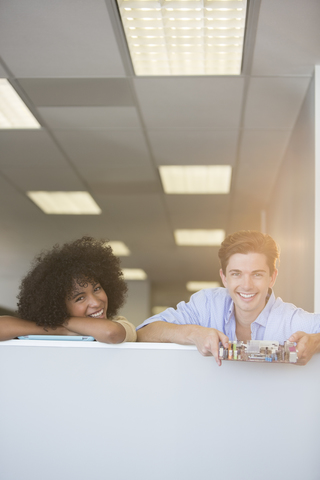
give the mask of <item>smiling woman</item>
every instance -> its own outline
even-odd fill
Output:
[[[120,343],[124,341],[136,341],[136,334],[134,326],[123,317],[116,317],[118,309],[123,305],[127,291],[127,287],[122,274],[119,260],[113,253],[111,247],[106,246],[104,241],[99,241],[88,236],[61,246],[55,245],[50,251],[44,252],[37,256],[31,269],[21,283],[18,298],[18,318],[6,316],[0,318],[0,340],[6,340],[17,336],[30,334],[89,335],[102,342],[109,343]]]

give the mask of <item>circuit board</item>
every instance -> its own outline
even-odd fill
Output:
[[[219,346],[219,359],[233,361],[259,362],[280,363],[297,363],[297,358],[296,343],[287,341],[281,346],[278,341],[254,340],[250,340],[246,342],[238,341],[229,342],[228,348],[224,348],[220,341]]]

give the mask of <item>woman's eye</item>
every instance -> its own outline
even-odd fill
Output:
[[[74,300],[77,302],[83,299],[85,297],[81,296],[79,297],[76,298],[78,299]]]
[[[101,286],[96,286],[95,289],[95,291],[97,291],[101,289]]]

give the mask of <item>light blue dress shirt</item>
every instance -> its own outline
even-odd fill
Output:
[[[163,321],[180,325],[187,324],[199,325],[216,329],[227,335],[232,342],[235,338],[236,322],[234,312],[234,304],[226,288],[217,288],[215,289],[204,289],[192,295],[189,302],[180,302],[176,309],[169,308],[163,312],[144,321],[137,329],[137,330],[151,323],[158,321]],[[251,325],[251,340],[272,340],[279,341],[282,345],[294,332],[301,331],[308,333],[320,333],[320,314],[309,313],[289,303],[284,302],[272,292],[266,305],[255,321]]]

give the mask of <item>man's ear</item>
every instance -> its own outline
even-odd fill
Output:
[[[222,282],[225,287],[227,287],[227,281],[222,269],[219,270],[221,271],[219,271]]]
[[[274,285],[275,284],[278,273],[278,271],[279,270],[275,269],[271,277],[271,282],[270,280],[269,288],[272,288]]]

